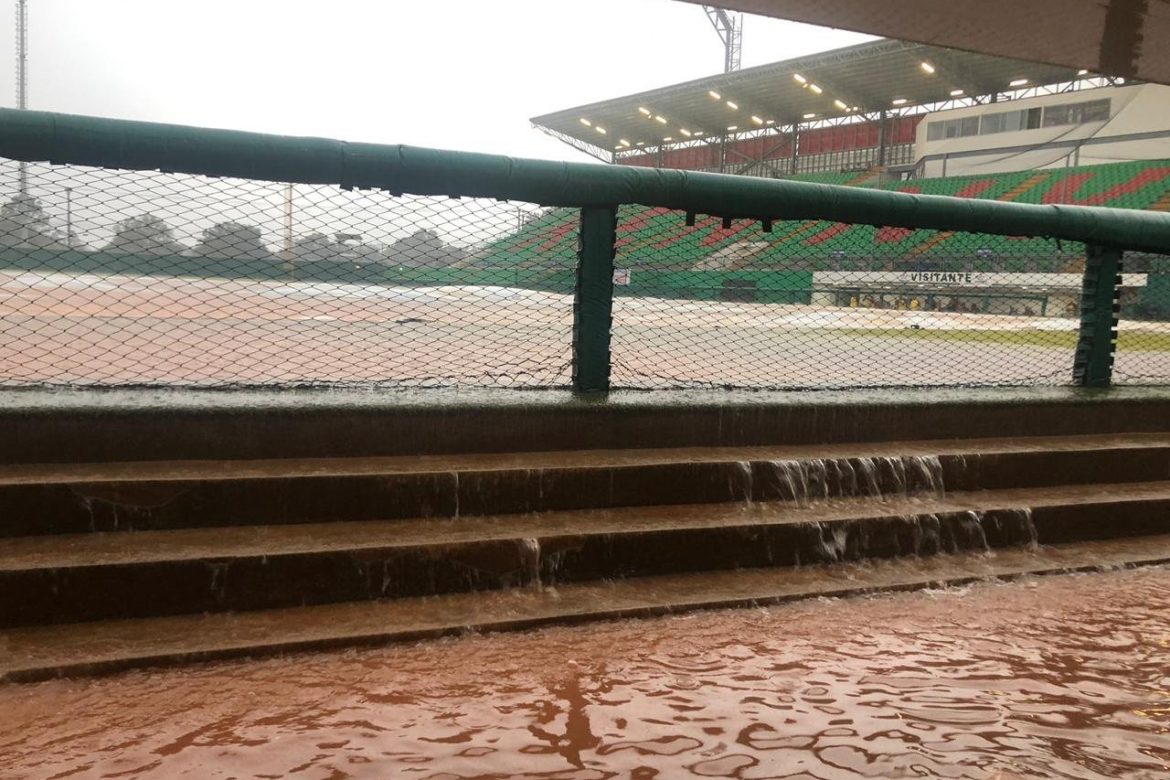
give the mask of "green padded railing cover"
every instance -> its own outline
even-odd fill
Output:
[[[1035,205],[898,193],[869,189],[670,170],[544,161],[393,145],[379,145],[16,110],[0,108],[0,156],[21,161],[143,170],[385,190],[397,194],[481,197],[572,207],[636,204],[731,217],[826,220],[853,223],[1022,236],[1043,236],[1144,252],[1170,253],[1170,215],[1132,210],[1054,205]]]

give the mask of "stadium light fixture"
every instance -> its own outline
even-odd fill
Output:
[[[667,136],[662,139],[664,143],[665,142],[669,142],[674,140],[672,136]]]
[[[802,118],[805,119],[813,119],[817,117],[817,113],[805,113]]]
[[[722,96],[717,91],[711,90],[707,93],[711,98],[716,100],[720,100]]]
[[[738,110],[739,105],[733,101],[729,100],[725,103],[730,109],[734,110]]]
[[[891,101],[893,106],[900,106],[904,105],[908,102],[906,98],[896,98]]]
[[[775,124],[775,120],[773,119],[769,119],[764,123],[769,126],[770,126]]]
[[[659,123],[662,124],[666,124],[667,120],[663,117],[660,115],[655,115],[654,120]]]
[[[650,110],[644,107],[639,107],[638,110],[643,116],[650,117],[652,113]]]
[[[815,94],[820,95],[823,93],[823,89],[819,86],[813,83],[808,84],[808,89]]]
[[[738,126],[736,125],[732,125],[727,127],[728,132],[729,131],[734,131],[738,130]]]
[[[923,60],[920,64],[920,69],[925,73],[929,75],[936,73],[936,68],[930,63]]]
[[[1080,69],[1077,73],[1078,76],[1085,76],[1089,74],[1089,71],[1086,69]]]
[[[1018,78],[1009,82],[1009,87],[1020,87],[1028,84],[1029,80],[1026,78]]]
[[[592,125],[591,121],[586,118],[580,118],[579,122],[587,127],[591,127]]]
[[[645,142],[640,141],[635,143],[636,146],[641,147],[645,145]]]
[[[835,99],[833,102],[834,105],[841,110],[846,111],[848,110],[848,105],[839,99]]]
[[[680,132],[681,134],[687,137],[691,137],[692,133],[687,129],[681,127]]]
[[[626,139],[619,139],[619,144],[624,147],[628,147],[632,144]]]
[[[761,117],[754,115],[751,116],[751,121],[757,125],[763,125],[764,121]]]
[[[955,89],[950,91],[950,96],[955,97],[959,97],[964,95],[965,93],[963,89]]]
[[[600,126],[595,126],[595,130],[599,133],[603,135],[607,134],[607,133],[606,129]]]
[[[794,73],[793,78],[796,82],[802,85],[807,84],[807,79],[802,75],[798,73]]]

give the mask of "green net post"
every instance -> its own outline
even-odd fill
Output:
[[[615,207],[584,207],[581,211],[580,237],[574,310],[573,345],[573,391],[578,392],[608,392],[610,379],[610,338],[613,296],[613,265],[615,250],[617,216]]]
[[[1116,341],[1121,281],[1122,251],[1118,249],[1086,245],[1086,262],[1082,285],[1079,332],[1074,365],[1074,384],[1087,387],[1108,387],[1111,382]]]

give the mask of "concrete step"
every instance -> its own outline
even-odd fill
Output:
[[[678,610],[773,604],[809,597],[833,597],[972,582],[1170,562],[1170,535],[979,553],[801,567],[779,576],[770,568],[626,579],[514,590],[234,613],[226,613],[0,630],[0,681],[22,681],[110,672],[137,667],[414,640],[470,630],[493,631],[528,628],[552,623],[657,615]]]
[[[1018,388],[861,390],[826,393],[728,393],[720,391],[613,392],[601,402],[559,391],[510,393],[430,389],[416,393],[304,390],[216,392],[151,390],[142,388],[11,391],[0,396],[0,463],[69,463],[163,460],[295,458],[336,458],[481,452],[497,453],[654,447],[802,445],[829,442],[892,442],[929,436],[942,439],[1170,431],[1170,395],[1160,388],[1118,387],[1103,391],[1063,388]]]
[[[0,537],[32,535],[424,517],[453,517],[629,506],[655,506],[799,498],[802,491],[824,496],[934,491],[940,479],[947,490],[996,489],[1064,484],[1142,482],[1170,478],[1170,434],[1117,435],[825,445],[678,448],[361,458],[0,465]]]
[[[820,499],[806,506],[779,502],[613,508],[454,519],[413,519],[85,534],[0,539],[0,627],[276,607],[507,589],[512,587],[743,568],[782,567],[839,561],[933,555],[940,553],[1170,533],[1170,481],[1141,484],[1083,485],[953,493],[945,497],[908,496]]]

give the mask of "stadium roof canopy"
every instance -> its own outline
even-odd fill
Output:
[[[894,110],[1015,91],[1025,85],[1041,85],[1075,81],[1079,74],[1076,68],[1027,62],[895,40],[882,40],[731,72],[534,117],[531,123],[583,151],[607,160],[613,152],[680,143],[816,121],[838,119],[885,110]]]
[[[1081,68],[1106,75],[1170,84],[1170,3],[1165,0],[947,0],[900,0],[880,3],[873,0],[719,0],[719,6],[747,12],[966,50]]]

